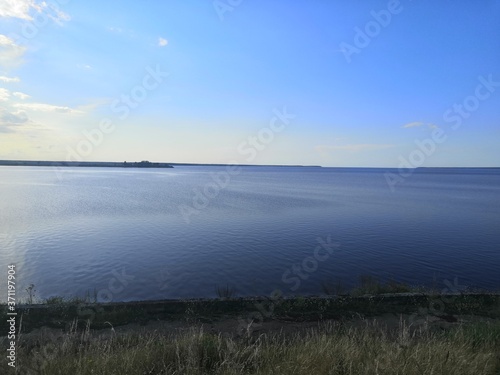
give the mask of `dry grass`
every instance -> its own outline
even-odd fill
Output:
[[[88,327],[82,332],[76,331],[76,326],[61,339],[36,342],[29,342],[21,337],[18,349],[18,373],[91,375],[137,374],[295,374],[299,375],[324,374],[400,374],[405,375],[438,374],[468,375],[473,374],[500,374],[500,324],[484,323],[458,327],[450,331],[434,332],[427,330],[412,331],[402,320],[398,329],[393,331],[367,323],[365,327],[349,328],[341,324],[322,324],[320,328],[300,335],[286,336],[277,334],[235,338],[206,333],[197,327],[176,336],[166,336],[156,332],[144,334],[136,333],[117,334],[110,328],[105,335],[92,333]],[[0,372],[8,374],[4,360]]]

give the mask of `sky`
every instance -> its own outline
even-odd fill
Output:
[[[136,1],[0,0],[0,160],[149,161],[180,163],[295,164],[340,167],[500,167],[500,0],[442,0],[360,1],[216,0]]]

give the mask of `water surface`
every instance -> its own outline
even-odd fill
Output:
[[[347,287],[356,283],[360,275],[371,274],[383,279],[391,278],[414,285],[431,285],[435,280],[441,287],[457,278],[460,285],[492,289],[500,287],[500,169],[420,169],[392,191],[388,186],[382,169],[355,169],[246,167],[231,177],[224,189],[213,190],[214,175],[224,173],[225,167],[185,167],[170,169],[70,168],[64,169],[37,167],[0,167],[0,268],[6,276],[7,264],[16,264],[20,291],[33,282],[39,297],[83,295],[95,289],[102,300],[133,300],[216,296],[216,285],[229,285],[239,296],[268,295],[277,288],[286,294],[322,294],[321,282],[341,279]],[[319,238],[340,244],[322,261],[312,261]],[[205,201],[198,196],[205,190],[210,197]]]

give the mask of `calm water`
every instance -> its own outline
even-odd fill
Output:
[[[247,167],[231,178],[228,185],[207,202],[198,196],[193,209],[194,194],[213,182],[213,175],[225,171],[225,167],[178,167],[174,169],[148,169],[68,168],[59,176],[54,168],[0,167],[0,268],[5,285],[8,264],[17,264],[19,298],[27,295],[21,290],[31,283],[36,285],[37,297],[44,298],[55,295],[82,295],[95,288],[102,300],[130,300],[216,296],[216,285],[228,285],[236,290],[238,296],[267,295],[277,288],[286,294],[322,294],[321,281],[342,279],[346,286],[353,285],[361,275],[371,274],[384,279],[392,278],[412,284],[431,285],[434,278],[443,289],[446,280],[471,287],[500,288],[500,170],[421,170],[410,177],[393,192],[388,187],[382,170],[356,169]],[[316,251],[319,261],[314,258],[319,238],[341,245],[336,247]],[[2,285],[0,298],[5,299],[5,289]],[[207,193],[214,196],[214,188],[208,188]]]

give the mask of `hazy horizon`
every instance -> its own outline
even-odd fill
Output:
[[[264,167],[268,166],[273,167],[310,167],[333,168],[349,168],[356,169],[354,168],[365,169],[407,169],[406,167],[376,166],[328,166],[316,164],[265,164],[225,163],[188,162],[180,161],[158,160],[147,160],[148,162],[155,163],[177,165],[225,165],[252,166],[260,166]],[[423,166],[413,168],[433,168],[437,169],[442,168],[471,169],[491,169],[500,168],[500,166],[482,166],[478,165],[474,166],[442,166],[438,165],[436,166],[427,167]],[[73,161],[76,163],[82,162],[99,163],[122,163],[125,161],[131,163],[144,161],[144,159],[139,160],[87,160]],[[14,159],[9,160],[5,159],[0,161],[1,162],[68,162],[65,160],[42,160]]]

